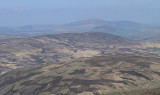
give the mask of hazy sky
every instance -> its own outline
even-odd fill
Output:
[[[0,0],[0,26],[19,26],[37,24],[62,24],[80,20],[98,18],[96,19],[101,19],[109,21],[116,21],[123,20],[139,22],[143,23],[156,24],[160,24],[160,0]]]

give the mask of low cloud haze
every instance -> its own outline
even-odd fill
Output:
[[[96,0],[92,0],[94,1],[88,0],[80,0],[82,1],[74,0],[58,0],[60,1],[54,0],[29,0],[25,1],[21,0],[16,0],[12,1],[6,0],[0,2],[0,26],[19,26],[37,24],[62,24],[69,23],[75,21],[94,18],[101,19],[109,21],[120,21],[124,20],[150,24],[160,24],[160,18],[159,20],[160,14],[159,12],[160,6],[158,5],[160,2],[159,0],[140,0],[142,1],[136,0],[133,1],[129,0],[100,0],[102,1]]]

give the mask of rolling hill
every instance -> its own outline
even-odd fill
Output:
[[[128,57],[126,56],[102,56],[100,57],[86,58],[82,58],[71,61],[48,65],[38,66],[33,66],[29,68],[17,69],[7,73],[0,77],[0,94],[3,95],[159,95],[160,93],[160,59],[158,58],[145,57],[133,56]]]
[[[53,63],[68,61],[74,59],[86,57],[101,56],[131,56],[141,56],[156,57],[160,57],[160,44],[155,42],[156,43],[146,42],[137,42],[124,38],[123,37],[105,33],[99,32],[88,32],[84,33],[69,33],[50,35],[36,36],[38,37],[22,38],[4,40],[0,41],[0,70],[1,74],[3,74],[11,70],[35,65],[40,64],[55,64]]]
[[[18,38],[2,40],[0,42],[0,95],[159,95],[160,93],[160,46],[159,42],[147,42],[130,40],[126,38],[119,36],[102,32],[86,32],[82,33],[68,33],[44,35],[34,37],[24,38]]]

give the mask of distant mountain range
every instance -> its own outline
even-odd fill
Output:
[[[0,34],[7,34],[15,36],[28,37],[30,37],[40,35],[52,34],[69,33],[75,33],[92,31],[97,32],[102,32],[119,35],[130,39],[141,40],[160,40],[160,26],[156,25],[143,24],[134,22],[126,21],[105,21],[97,19],[92,19],[88,20],[85,20],[71,23],[62,25],[33,25],[18,27],[0,27]],[[150,35],[151,34],[153,35]]]

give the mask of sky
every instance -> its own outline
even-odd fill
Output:
[[[0,0],[0,27],[7,26],[22,26],[26,25],[45,24],[64,24],[76,21],[88,19],[100,19],[108,21],[132,21],[141,23],[152,24],[160,24],[160,18],[159,20],[160,14],[160,0]]]

